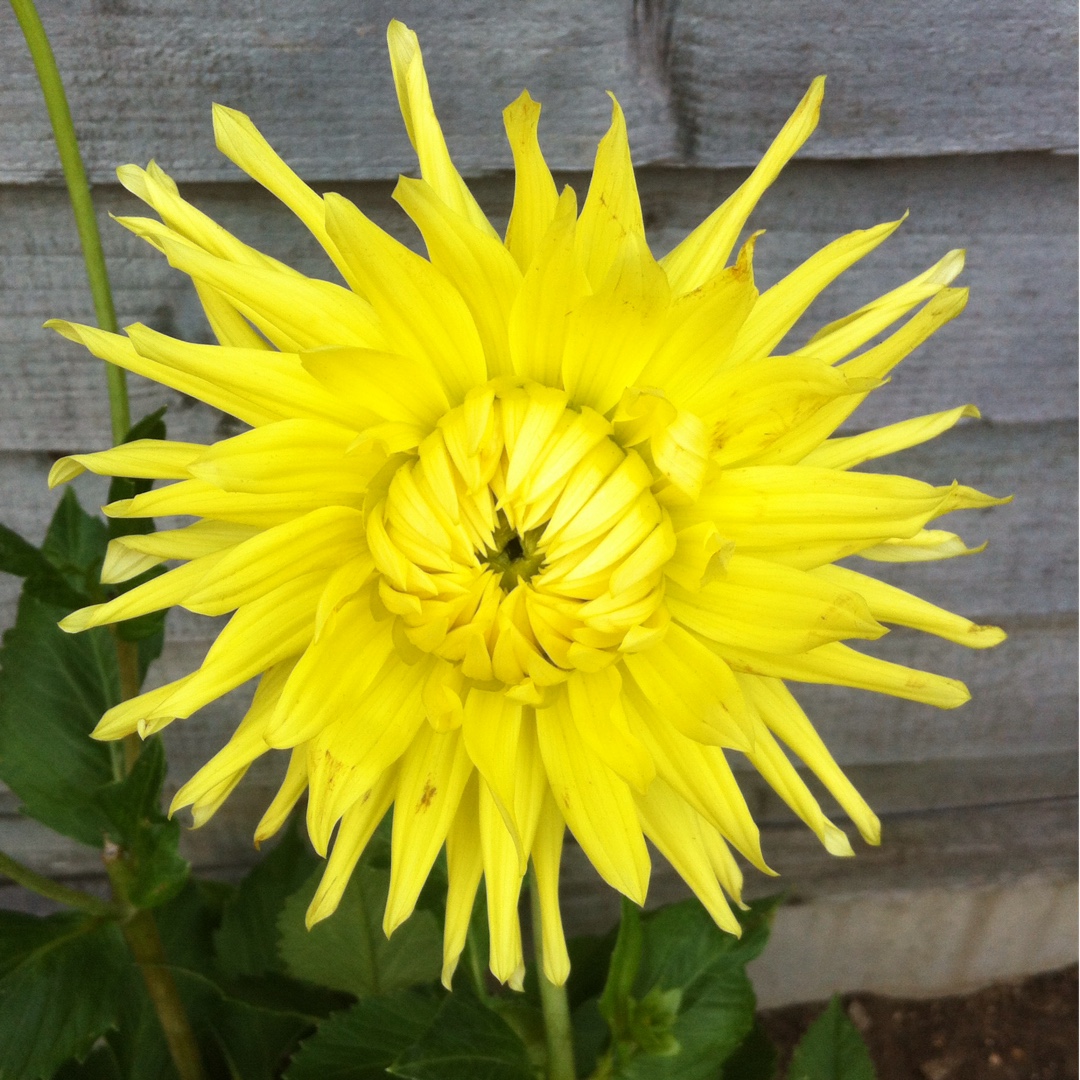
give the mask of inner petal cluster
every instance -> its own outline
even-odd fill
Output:
[[[668,514],[650,491],[655,478],[644,457],[614,441],[612,423],[588,407],[572,408],[564,391],[521,380],[495,380],[471,392],[463,404],[445,414],[414,454],[400,457],[385,474],[385,492],[367,516],[367,538],[379,575],[379,595],[387,610],[399,616],[410,644],[456,665],[463,676],[480,684],[499,684],[524,704],[542,704],[545,688],[562,683],[574,670],[596,672],[655,641],[667,625],[663,570],[677,544]]]

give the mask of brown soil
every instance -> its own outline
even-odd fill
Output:
[[[1076,1080],[1078,1074],[1077,967],[1013,982],[995,985],[971,995],[921,1001],[856,994],[843,998],[847,1011],[869,1045],[879,1080]],[[798,1005],[764,1012],[761,1019],[780,1049],[784,1071],[795,1043],[824,1006]]]

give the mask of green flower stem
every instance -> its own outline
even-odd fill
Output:
[[[117,332],[117,322],[99,233],[89,185],[79,150],[71,115],[56,61],[33,0],[9,0],[26,39],[45,99],[80,238],[91,292],[99,327],[110,332]],[[107,363],[106,370],[113,442],[120,443],[131,427],[125,371]]]
[[[537,966],[537,974],[544,1022],[547,1051],[547,1080],[576,1080],[576,1072],[569,1004],[565,986],[557,986],[546,978],[543,967],[542,927],[540,896],[534,873],[531,869],[528,874],[534,948]]]
[[[98,917],[115,917],[118,911],[115,905],[84,892],[66,886],[34,871],[4,853],[0,853],[0,873],[26,888],[40,895],[69,907],[85,911]]]
[[[139,969],[166,1039],[172,1061],[180,1080],[205,1080],[205,1074],[197,1042],[173,977],[153,913],[147,909],[137,909],[127,901],[123,881],[123,851],[108,840],[105,845],[104,860],[117,899],[125,909],[120,925],[124,938]]]

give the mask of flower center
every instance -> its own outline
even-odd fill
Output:
[[[563,391],[528,382],[496,380],[472,391],[462,405],[448,412],[413,454],[403,456],[384,476],[384,494],[367,513],[368,543],[379,574],[379,596],[413,646],[442,658],[470,681],[518,688],[523,700],[539,700],[542,687],[560,683],[574,670],[596,671],[616,661],[622,651],[642,649],[662,635],[668,619],[664,603],[663,568],[676,546],[671,523],[651,491],[655,477],[645,459],[615,442],[611,422],[588,408],[572,409]]]
[[[493,534],[493,547],[486,550],[482,558],[500,577],[500,585],[504,592],[509,593],[521,582],[529,582],[544,564],[544,557],[538,546],[542,530],[534,529],[521,536],[509,525],[503,512],[498,511],[499,524]]]

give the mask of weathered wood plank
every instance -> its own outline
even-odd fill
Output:
[[[1043,421],[1075,417],[1076,242],[1074,234],[1075,162],[1042,154],[897,162],[796,164],[782,177],[751,223],[769,230],[756,249],[758,277],[763,287],[780,277],[813,251],[848,230],[895,218],[910,206],[912,215],[901,231],[827,290],[795,332],[799,338],[919,272],[951,247],[968,247],[970,268],[961,279],[973,289],[969,309],[906,361],[889,387],[871,397],[857,417],[867,427],[973,400],[994,421]],[[62,191],[0,188],[0,373],[7,391],[0,407],[0,449],[80,450],[102,446],[108,427],[101,365],[76,347],[39,328],[53,315],[93,320],[76,236]],[[99,208],[121,321],[142,321],[193,340],[203,340],[208,333],[192,289],[156,252],[107,219],[107,213],[138,214],[142,204],[114,187],[99,191]],[[218,185],[190,189],[192,200],[247,240],[312,274],[329,274],[327,261],[293,216],[259,189]],[[668,249],[737,186],[742,173],[649,169],[640,178],[650,237],[658,254]],[[222,427],[220,417],[178,396],[133,379],[133,406],[137,415],[171,400],[170,424],[178,437],[202,440],[236,428]],[[415,232],[389,199],[389,185],[338,185],[386,227],[415,244]],[[477,193],[495,221],[506,221],[512,187],[506,177],[479,182]],[[580,192],[586,178],[570,176]]]
[[[548,0],[512,5],[476,0],[447,5],[430,0],[380,0],[358,9],[346,0],[270,0],[255,7],[229,0],[196,10],[176,0],[137,3],[126,0],[48,0],[41,10],[67,83],[92,178],[108,181],[116,165],[155,156],[183,178],[236,180],[235,170],[212,150],[208,106],[214,99],[250,112],[283,153],[311,180],[386,178],[414,166],[397,112],[383,40],[390,16],[406,19],[422,37],[435,98],[453,153],[466,173],[482,173],[509,163],[498,111],[526,87],[546,105],[544,139],[552,163],[564,168],[586,168],[609,118],[605,90],[615,90],[626,108],[637,159],[720,166],[752,164],[816,74],[831,74],[827,112],[809,155],[830,158],[1075,147],[1074,58],[1075,10],[1061,0],[965,0],[953,5],[917,0],[898,14],[870,0],[766,0],[749,6],[705,0],[630,0],[601,4]],[[56,177],[56,154],[28,56],[10,12],[0,18],[0,182],[30,183]]]
[[[1057,880],[1075,879],[1077,868],[1076,798],[1062,798],[1019,804],[906,814],[883,819],[883,844],[876,849],[860,845],[855,858],[832,858],[804,826],[772,826],[761,830],[764,853],[781,877],[771,879],[751,869],[746,872],[746,896],[761,896],[787,889],[790,904],[819,897],[854,895],[924,887],[974,886],[1014,882],[1038,875]],[[599,933],[618,923],[618,895],[599,883],[595,872],[575,844],[566,845],[560,893],[565,923],[579,933]],[[687,897],[690,891],[662,857],[655,856],[647,906],[657,906]]]

